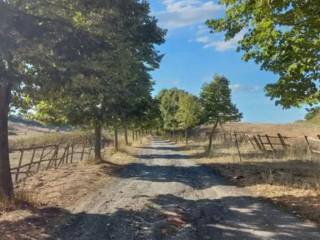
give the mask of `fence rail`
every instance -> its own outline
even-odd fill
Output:
[[[15,183],[22,180],[29,176],[30,174],[38,172],[41,170],[47,170],[51,168],[57,168],[65,164],[72,163],[78,161],[88,160],[91,156],[92,148],[91,144],[87,142],[80,143],[58,144],[39,146],[24,148],[12,149],[10,152],[11,165],[12,165],[11,171],[11,175]]]
[[[311,154],[320,154],[320,135],[317,135],[317,138],[307,136],[295,137],[291,137],[285,136],[279,133],[275,135],[264,134],[262,133],[256,133],[229,131],[224,131],[216,134],[215,137],[216,140],[221,141],[225,144],[236,146],[239,151],[239,147],[244,143],[251,145],[254,151],[265,152],[279,152],[284,151],[297,144],[304,145],[308,149]]]

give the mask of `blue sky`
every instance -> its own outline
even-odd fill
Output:
[[[230,81],[233,92],[233,100],[244,115],[243,121],[250,122],[264,122],[285,123],[303,119],[305,113],[305,109],[299,109],[283,110],[280,106],[276,107],[273,101],[266,97],[264,91],[265,84],[274,82],[277,78],[274,74],[260,70],[259,66],[252,62],[248,63],[241,60],[241,53],[237,53],[235,49],[237,40],[241,39],[241,33],[233,40],[225,42],[222,34],[210,34],[208,29],[204,24],[205,20],[223,15],[224,9],[214,1],[204,0],[150,0],[152,12],[159,20],[159,25],[164,28],[168,29],[166,41],[159,49],[165,56],[159,69],[152,73],[155,83],[155,94],[163,88],[177,87],[188,91],[196,95],[199,94],[201,87],[204,82],[210,81],[215,73],[222,74],[226,76]]]

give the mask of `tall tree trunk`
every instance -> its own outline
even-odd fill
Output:
[[[208,151],[209,154],[211,152],[212,148],[213,137],[216,129],[218,125],[219,122],[218,119],[215,123],[209,136],[209,140]]]
[[[115,152],[118,152],[119,150],[118,134],[118,130],[115,126],[114,131],[114,148]]]
[[[132,130],[132,140],[134,143],[135,139],[135,132],[136,131]]]
[[[11,87],[8,81],[5,80],[1,78],[2,82],[0,84],[0,198],[13,199],[13,186],[10,169],[9,147],[8,134],[8,121],[9,107],[11,95]]]
[[[188,144],[188,129],[185,129],[185,142],[187,146]]]
[[[126,123],[125,125],[124,132],[125,139],[125,143],[128,147],[129,144],[128,135],[128,129]]]
[[[100,162],[102,161],[101,150],[101,140],[102,132],[102,128],[100,123],[97,123],[95,126],[95,143],[94,147],[95,151],[94,150],[95,154],[95,160],[96,162]]]

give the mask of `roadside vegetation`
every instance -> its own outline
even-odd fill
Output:
[[[159,27],[158,20],[152,16],[148,2],[133,0],[92,1],[50,0],[10,0],[0,2],[0,211],[12,210],[17,204],[30,210],[30,203],[64,207],[76,198],[98,189],[100,177],[106,172],[106,164],[110,170],[136,161],[128,155],[139,155],[133,147],[147,142],[150,135],[157,135],[177,143],[184,144],[183,148],[201,164],[216,171],[260,197],[270,199],[306,218],[320,222],[320,166],[319,155],[313,153],[306,143],[305,136],[317,137],[320,132],[319,119],[320,39],[319,0],[299,1],[245,1],[221,0],[220,4],[226,6],[226,13],[223,17],[206,21],[212,33],[223,33],[228,41],[241,34],[243,38],[238,43],[238,50],[242,52],[244,61],[254,60],[264,70],[270,71],[278,75],[278,80],[265,86],[266,95],[284,108],[311,106],[306,121],[283,125],[239,123],[244,116],[232,100],[230,80],[222,74],[216,74],[210,82],[204,84],[198,97],[178,88],[164,89],[153,98],[153,81],[150,73],[159,68],[163,55],[156,48],[165,42],[166,30]],[[70,144],[86,140],[93,148],[92,161],[38,173],[30,177],[28,182],[13,183],[11,172],[14,159],[10,159],[10,153],[15,149],[50,144]],[[285,151],[259,151],[247,142],[238,140],[237,135],[240,131],[243,136],[254,134],[266,134],[275,135],[279,133],[288,138],[300,137],[297,141],[290,143]],[[63,190],[55,188],[56,199],[51,201],[46,191],[50,183],[58,185],[68,177],[68,182]],[[8,122],[17,118],[16,113],[24,122],[37,125],[29,128]],[[58,133],[44,126],[59,126]],[[87,192],[76,192],[80,186],[86,186]],[[76,183],[81,176],[87,176],[83,182]],[[221,138],[222,134],[229,134],[231,139]],[[65,197],[68,203],[59,205]],[[33,160],[35,150],[31,155]]]
[[[1,74],[0,97],[0,198],[14,198],[13,185],[10,174],[8,131],[8,115],[10,110],[19,111],[26,114],[30,117],[45,124],[66,124],[92,130],[94,134],[95,158],[97,162],[102,162],[101,149],[102,128],[112,129],[116,140],[119,128],[141,131],[149,127],[153,112],[154,102],[151,96],[152,84],[150,72],[159,67],[162,56],[154,47],[163,43],[166,31],[158,27],[156,19],[150,15],[149,3],[129,0],[105,2],[97,1],[57,1],[10,1],[0,2],[0,38],[1,42],[0,51],[0,68]]]
[[[239,156],[239,152],[235,141],[230,139],[224,140],[221,136],[225,133],[230,134],[228,126],[223,129],[219,128],[216,137],[213,142],[212,150],[209,155],[205,154],[207,147],[207,138],[198,138],[198,134],[190,138],[189,146],[185,146],[182,142],[179,143],[186,152],[201,165],[226,178],[233,184],[245,189],[253,195],[272,202],[301,218],[320,223],[320,165],[319,154],[313,154],[309,152],[306,144],[303,140],[303,136],[308,128],[302,124],[294,125],[296,137],[300,140],[293,144],[285,151],[274,151],[262,152],[254,148],[249,142],[245,141],[240,144],[241,159]],[[253,131],[259,129],[260,135],[269,134],[273,132],[285,134],[289,134],[291,125],[256,124]],[[231,124],[232,127],[236,126],[237,131],[248,131],[248,124],[236,123],[238,124]]]

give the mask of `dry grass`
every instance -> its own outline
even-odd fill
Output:
[[[320,125],[307,122],[296,122],[298,123],[284,124],[266,124],[244,123],[230,123],[225,125],[224,128],[225,130],[234,131],[241,131],[251,133],[263,133],[271,135],[275,135],[278,133],[280,133],[285,136],[292,137],[302,137],[306,135],[309,136],[315,136],[320,133]]]
[[[76,142],[83,141],[87,139],[93,135],[89,132],[81,131],[77,131],[73,132],[53,133],[42,133],[30,134],[23,136],[17,137],[13,139],[10,139],[10,148],[13,149],[18,148],[22,148],[36,146],[48,145],[52,144],[63,143]]]
[[[47,239],[54,232],[56,228],[67,222],[72,215],[68,210],[73,207],[76,202],[84,198],[112,181],[113,177],[113,173],[121,168],[121,165],[125,165],[135,161],[135,157],[124,152],[114,153],[110,149],[104,152],[104,157],[111,162],[118,165],[116,167],[107,163],[97,164],[93,161],[80,162],[75,164],[66,165],[61,168],[40,172],[26,179],[26,182],[20,182],[15,188],[16,198],[14,201],[0,201],[0,225],[1,239],[5,240],[18,239],[35,239],[35,235],[39,239]],[[128,151],[136,151],[136,148],[126,147]]]
[[[100,181],[106,181],[106,179],[112,172],[114,166],[108,164],[111,163],[120,167],[135,162],[138,149],[134,147],[121,145],[121,151],[114,153],[113,148],[105,148],[102,155],[107,162],[97,165],[94,160],[84,161],[62,166],[61,168],[56,169],[52,169],[45,171],[41,171],[29,177],[24,181],[17,184],[15,191],[16,195],[15,201],[0,201],[0,211],[9,210],[19,208],[19,203],[28,203],[33,206],[67,206],[73,203],[75,199],[78,199],[100,186]],[[140,143],[135,143],[137,147]]]
[[[209,157],[200,158],[197,161],[201,164],[211,168],[230,180],[239,186],[247,188],[253,195],[271,200],[284,208],[305,219],[320,223],[320,161],[310,161],[311,156],[307,152],[304,146],[300,144],[296,145],[285,152],[279,153],[259,153],[253,150],[252,146],[244,144],[240,147],[241,153],[241,163],[236,147],[215,142],[212,152]],[[196,155],[204,151],[206,142],[198,143],[193,143],[197,148],[189,148],[187,153]]]
[[[53,232],[55,228],[67,221],[70,216],[68,209],[73,206],[75,202],[96,191],[104,185],[108,183],[113,177],[113,173],[123,166],[134,162],[137,149],[134,147],[126,146],[121,139],[120,144],[121,151],[115,154],[111,147],[105,149],[103,157],[113,165],[106,162],[98,165],[93,161],[80,162],[63,166],[63,167],[40,172],[29,177],[23,182],[18,183],[15,190],[15,199],[11,201],[0,200],[0,225],[1,239],[35,239],[34,236],[40,237],[36,239],[46,239]],[[77,142],[87,138],[90,133],[84,132],[67,132],[55,133],[30,129],[24,129],[24,126],[19,127],[18,132],[16,126],[10,128],[14,135],[10,136],[10,145],[11,149],[54,144],[61,143]],[[138,146],[145,143],[147,139],[140,140],[131,144],[133,146]],[[14,165],[16,159],[12,157],[12,165]],[[28,159],[27,152],[24,157]]]

